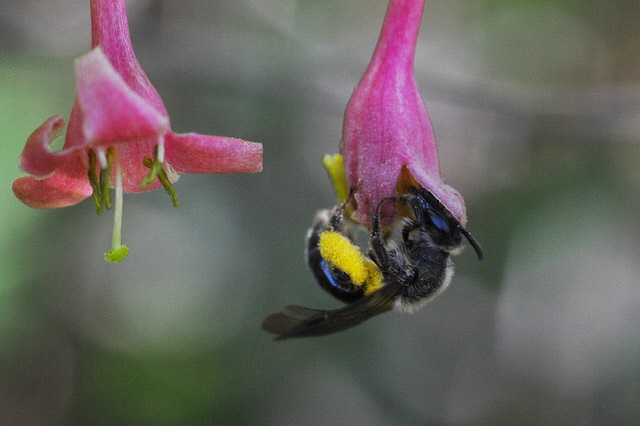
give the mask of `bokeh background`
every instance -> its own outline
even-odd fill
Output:
[[[264,171],[256,175],[184,175],[175,186],[182,205],[176,210],[162,191],[125,195],[124,240],[132,252],[120,265],[107,264],[102,258],[110,243],[112,214],[97,217],[90,200],[66,209],[36,211],[20,204],[9,187],[18,175],[17,158],[29,134],[51,114],[68,115],[74,98],[73,59],[90,48],[89,9],[87,0],[1,0],[0,11],[0,424],[390,424],[513,423],[630,424],[640,417],[640,4],[635,0],[608,2],[592,0],[427,0],[416,60],[416,73],[438,137],[443,177],[466,197],[470,230],[482,245],[487,259],[479,264],[469,249],[456,259],[457,271],[451,288],[415,315],[388,313],[349,331],[329,337],[276,343],[259,328],[263,317],[289,303],[328,308],[340,306],[315,284],[303,260],[304,236],[316,210],[334,205],[334,194],[320,162],[324,154],[337,152],[345,104],[370,59],[386,7],[385,0],[234,0],[128,1],[133,45],[145,70],[164,99],[175,131],[233,136],[264,143]]]

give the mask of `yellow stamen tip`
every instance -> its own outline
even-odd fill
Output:
[[[323,164],[327,171],[330,179],[333,185],[340,204],[344,203],[347,199],[349,195],[349,191],[343,161],[343,156],[340,154],[335,154],[333,155],[325,155],[323,159]]]

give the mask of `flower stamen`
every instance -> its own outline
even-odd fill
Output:
[[[98,148],[98,150],[97,155],[100,162],[100,165],[102,169],[106,169],[108,166],[108,159],[107,154],[106,154],[104,149],[100,148]]]
[[[97,162],[96,154],[94,150],[90,149],[88,151],[89,168],[88,166],[88,175],[89,181],[93,191],[92,193],[92,197],[96,210],[97,215],[99,216],[103,213],[102,190],[96,170]]]
[[[102,200],[104,207],[108,209],[112,207],[110,192],[111,182],[110,184],[111,168],[115,153],[115,148],[111,147],[107,149],[106,156],[103,150],[98,150],[98,158],[100,159],[101,165],[100,179]]]
[[[163,187],[171,199],[174,207],[178,207],[179,205],[177,195],[169,178],[165,170],[163,168],[159,174],[158,173],[158,178]]]
[[[155,155],[157,159],[160,163],[164,163],[165,151],[165,134],[160,134],[158,140],[158,144],[155,149]]]
[[[143,161],[144,166],[150,169],[150,171],[144,179],[141,184],[141,188],[145,188],[153,182],[161,171],[163,171],[162,165],[162,161],[160,161],[158,154],[158,146],[155,146],[153,154],[153,159],[146,157]]]
[[[159,144],[154,149],[154,158],[145,157],[143,160],[143,165],[151,170],[150,172],[145,178],[141,185],[142,189],[147,186],[156,178],[158,179],[167,193],[170,197],[175,208],[179,206],[177,195],[167,174],[163,167],[163,162],[160,158],[164,156],[164,140],[162,137]]]
[[[109,210],[112,206],[110,194],[110,182],[111,168],[115,154],[115,148],[111,147],[106,150],[106,154],[103,149],[99,149],[97,153],[92,149],[88,149],[88,158],[89,162],[88,173],[88,178],[93,191],[92,197],[96,210],[97,215],[101,215],[105,208]],[[99,160],[101,168],[99,177],[97,173],[97,160]]]

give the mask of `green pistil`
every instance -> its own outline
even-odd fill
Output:
[[[142,188],[146,188],[156,177],[160,182],[167,193],[170,197],[175,208],[179,206],[177,195],[170,181],[161,161],[158,158],[158,146],[154,150],[154,158],[143,158],[143,165],[150,169],[150,173],[146,176],[141,185]]]
[[[125,245],[120,245],[118,248],[112,249],[105,253],[105,260],[113,263],[117,263],[124,259],[128,254],[129,250]]]
[[[111,147],[106,150],[106,154],[99,162],[95,150],[88,149],[88,178],[93,191],[92,198],[97,210],[97,214],[101,215],[105,209],[112,209],[112,202],[110,193],[112,168],[115,164],[115,181],[114,224],[112,242],[112,248],[105,255],[105,260],[112,262],[121,262],[128,254],[128,248],[122,244],[123,185],[122,180],[122,173],[115,148]],[[167,173],[163,167],[163,162],[158,155],[158,146],[154,150],[153,158],[143,158],[143,165],[151,170],[142,182],[141,187],[145,188],[157,178],[170,197],[174,206],[179,206],[177,195]],[[97,169],[99,163],[101,168],[98,176]]]
[[[112,205],[110,193],[111,181],[110,183],[111,172],[116,154],[115,148],[109,147],[106,153],[106,166],[102,165],[99,178],[97,172],[97,156],[94,150],[89,149],[88,154],[89,165],[88,176],[93,191],[92,198],[97,210],[97,214],[101,215],[105,209],[111,209]],[[116,165],[115,176],[115,201],[114,222],[112,242],[112,249],[105,254],[105,260],[112,262],[119,262],[127,256],[129,249],[121,243],[123,203],[123,198],[122,177],[119,162],[115,160]]]
[[[115,179],[115,198],[114,221],[112,243],[112,249],[105,254],[105,260],[111,262],[119,262],[125,258],[128,254],[129,250],[126,246],[122,245],[122,226],[123,204],[123,198],[122,175],[119,162],[116,162]],[[111,155],[111,160],[114,158]]]

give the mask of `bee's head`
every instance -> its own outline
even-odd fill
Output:
[[[452,253],[456,253],[460,248],[462,241],[462,236],[464,236],[475,250],[479,260],[483,260],[483,254],[479,245],[466,229],[465,230],[459,222],[429,191],[412,188],[412,193],[416,200],[412,204],[416,218],[420,223],[422,230],[428,234],[433,244],[443,250]]]

